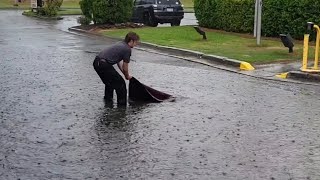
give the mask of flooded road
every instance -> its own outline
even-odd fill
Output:
[[[128,179],[291,179],[320,179],[320,173],[320,91],[319,86],[302,85],[262,80],[220,70],[157,54],[134,50],[130,69],[132,75],[142,82],[177,97],[176,101],[157,104],[134,104],[125,109],[107,105],[103,101],[104,87],[91,65],[96,52],[109,45],[113,42],[96,37],[88,37],[75,35],[59,30],[61,22],[40,20],[21,16],[19,11],[0,11],[1,24],[0,29],[0,147],[0,179]]]

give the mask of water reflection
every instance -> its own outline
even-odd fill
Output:
[[[105,102],[105,106],[104,107],[99,113],[98,117],[96,118],[98,121],[97,125],[100,127],[99,130],[100,132],[113,130],[122,131],[131,131],[133,130],[133,126],[138,115],[146,106],[147,108],[147,104],[136,103],[132,103],[127,107],[118,107],[114,104],[109,102]]]
[[[139,165],[138,166],[134,165],[139,161],[141,149],[141,145],[137,141],[137,135],[141,130],[140,126],[141,120],[141,116],[145,113],[145,109],[149,105],[130,105],[127,107],[116,107],[116,105],[106,103],[105,106],[99,109],[95,117],[96,121],[93,134],[90,142],[92,149],[88,155],[88,158],[94,161],[104,171],[99,171],[98,177],[105,179],[133,179],[128,177],[131,175],[128,171],[134,168],[143,168]]]
[[[126,131],[128,123],[127,118],[127,108],[123,107],[119,108],[115,108],[105,107],[105,110],[101,118],[100,119],[101,124],[111,128]]]

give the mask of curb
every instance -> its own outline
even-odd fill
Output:
[[[73,31],[83,33],[87,33],[92,34],[94,33],[91,33],[85,30],[80,29],[73,27],[68,28],[69,31]]]
[[[320,82],[320,74],[318,73],[309,73],[298,71],[290,71],[288,74],[287,78],[295,79],[300,80],[304,80],[313,81]]]
[[[27,14],[29,13],[26,11],[25,10],[22,14],[22,15],[33,18],[36,18],[48,20],[61,20],[64,18],[60,16],[51,17],[48,17],[36,15]]]
[[[221,64],[238,68],[240,70],[251,71],[255,69],[250,63],[233,59],[230,59],[226,57],[219,56],[206,54],[196,51],[189,50],[178,48],[160,45],[144,42],[139,43],[145,47],[168,52],[180,55],[187,56],[198,57],[196,58],[206,59],[213,62]],[[73,31],[83,33],[95,35],[100,36],[104,36],[102,35],[97,33],[93,33],[89,31],[76,28],[77,27],[73,27],[69,28],[69,31]],[[115,39],[119,40],[119,38],[108,37],[108,38]]]

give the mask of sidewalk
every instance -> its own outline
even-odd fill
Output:
[[[251,65],[245,62],[227,58],[219,56],[204,54],[200,52],[182,49],[164,46],[160,46],[155,44],[141,42],[137,49],[154,53],[178,58],[193,62],[199,63],[220,69],[248,76],[269,80],[287,82],[305,84],[320,85],[320,74],[308,73],[301,72],[300,69],[302,65],[302,61],[300,62],[282,63],[277,63],[257,65]],[[69,28],[69,31],[84,34],[100,36],[111,39],[116,39],[114,38],[108,37],[92,32],[79,29],[76,26]],[[248,67],[253,66],[255,70],[242,70],[248,68],[246,67],[242,68],[243,64],[248,65]]]

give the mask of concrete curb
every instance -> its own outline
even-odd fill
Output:
[[[320,82],[320,74],[316,73],[309,73],[298,71],[290,71],[287,78],[295,79],[300,80],[306,80],[311,81]]]
[[[196,51],[189,50],[178,48],[166,46],[159,45],[145,42],[141,42],[140,44],[145,47],[167,52],[172,53],[177,55],[188,56],[204,59],[217,63],[238,68],[240,70],[244,70],[249,71],[254,70],[254,68],[251,64],[246,62],[228,58],[226,57],[219,56],[206,54]],[[72,27],[68,30],[72,31],[100,36],[104,36],[103,35],[85,30],[76,28],[77,27]],[[108,37],[108,38],[115,39],[119,40],[119,38]]]
[[[83,33],[88,33],[93,34],[85,30],[80,29],[73,27],[71,27],[67,29],[70,31],[73,31]]]
[[[27,13],[29,12],[25,11],[22,13],[22,15],[33,18],[37,18],[47,20],[61,20],[64,18],[60,16],[51,17],[48,17],[36,15],[31,15]]]

